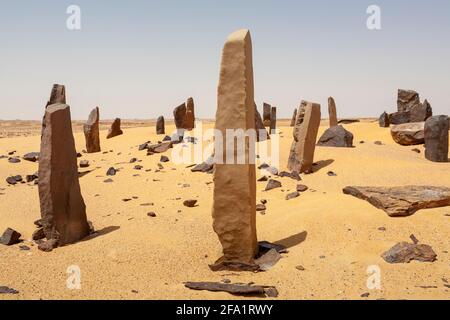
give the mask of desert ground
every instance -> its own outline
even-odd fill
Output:
[[[295,190],[297,182],[289,178],[276,178],[282,182],[282,188],[264,192],[265,182],[258,182],[257,200],[267,199],[266,215],[257,214],[258,239],[283,244],[290,251],[268,272],[212,272],[208,266],[221,256],[221,246],[212,228],[211,212],[213,187],[211,174],[191,172],[187,164],[163,163],[164,169],[155,173],[161,155],[146,156],[146,151],[138,151],[138,146],[147,141],[156,142],[164,137],[155,135],[154,121],[123,121],[124,134],[109,140],[105,139],[107,122],[101,124],[102,152],[80,157],[90,161],[90,167],[79,171],[85,173],[80,179],[81,189],[87,208],[88,217],[98,232],[84,241],[56,249],[48,253],[40,251],[30,239],[35,228],[33,222],[40,217],[38,189],[33,183],[10,186],[4,181],[8,176],[34,174],[39,164],[22,160],[17,165],[0,158],[0,232],[10,227],[22,233],[23,243],[9,247],[0,245],[0,286],[7,286],[19,291],[18,295],[0,294],[1,299],[245,299],[231,294],[189,290],[182,284],[187,281],[220,281],[227,279],[235,282],[275,286],[279,292],[278,299],[450,299],[450,207],[422,210],[409,217],[393,218],[365,201],[343,194],[342,189],[349,185],[386,186],[419,185],[450,186],[450,163],[433,163],[424,158],[422,145],[420,154],[412,151],[413,147],[401,147],[392,140],[389,128],[380,128],[376,120],[365,119],[358,123],[343,125],[354,134],[354,148],[315,148],[315,173],[302,176],[302,183],[310,188],[298,198],[286,201],[285,195]],[[40,122],[2,121],[0,125],[0,156],[15,150],[18,157],[40,149]],[[432,263],[387,264],[380,256],[398,242],[407,241],[413,233],[421,243],[430,244],[439,257]],[[292,129],[287,120],[277,122],[280,133],[280,170],[285,170],[292,139]],[[81,270],[81,290],[69,290],[66,285],[67,267],[77,265]],[[381,290],[369,290],[366,285],[368,266],[379,265],[381,272]],[[81,152],[86,145],[80,122],[73,122],[77,151]],[[112,183],[104,183],[106,172],[111,166],[120,169]],[[198,206],[193,208],[183,207],[183,200],[198,199]],[[319,136],[329,127],[327,121],[322,121]],[[175,130],[173,123],[166,124],[166,134]],[[204,130],[213,127],[214,122],[203,122]],[[19,245],[27,245],[31,250],[21,250]],[[137,158],[140,163],[130,163],[130,158]],[[327,171],[334,171],[338,176],[328,176]],[[136,164],[143,166],[143,170],[134,170]],[[148,217],[149,212],[155,212],[157,217]],[[164,154],[172,159],[170,151]]]

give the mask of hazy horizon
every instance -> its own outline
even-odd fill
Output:
[[[196,105],[196,117],[213,120],[216,109],[216,98],[222,47],[227,36],[235,30],[248,28],[252,36],[256,103],[261,111],[263,101],[278,107],[278,118],[289,119],[301,100],[310,100],[322,104],[322,118],[328,118],[327,97],[334,96],[339,117],[378,117],[383,111],[396,112],[397,88],[418,90],[421,100],[427,99],[432,105],[434,114],[450,114],[450,44],[446,40],[450,32],[450,2],[443,0],[428,1],[384,0],[302,1],[234,0],[218,3],[205,0],[170,1],[86,1],[47,0],[33,1],[17,0],[13,2],[2,1],[0,13],[0,39],[2,46],[0,53],[0,120],[41,120],[53,83],[65,84],[73,120],[86,120],[92,108],[99,105],[102,119],[154,119],[161,115],[170,120],[174,108],[192,96]],[[66,28],[67,7],[73,3],[81,8],[81,30],[71,31]],[[366,28],[367,7],[373,3],[381,8],[381,30],[371,31]]]

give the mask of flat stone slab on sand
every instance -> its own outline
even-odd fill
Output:
[[[390,217],[398,217],[409,216],[422,209],[450,206],[450,188],[427,186],[414,186],[392,187],[368,187],[348,186],[343,189],[343,192],[369,202],[376,207],[385,211]]]
[[[194,290],[205,290],[215,292],[226,292],[235,295],[259,296],[263,296],[276,297],[278,293],[274,287],[270,286],[265,286],[245,284],[230,284],[215,282],[186,282],[184,287]]]

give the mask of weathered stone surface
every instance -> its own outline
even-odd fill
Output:
[[[55,104],[47,107],[44,118],[41,145],[39,167],[39,185],[38,183],[41,213],[45,235],[47,239],[56,241],[59,245],[63,245],[75,242],[87,236],[89,232],[89,227],[86,216],[86,208],[81,194],[78,176],[76,151],[71,122],[70,107],[63,104]]]
[[[300,196],[300,194],[297,190],[296,192],[294,192],[287,194],[285,199],[287,200],[291,200],[296,198]]]
[[[424,143],[424,130],[425,122],[418,122],[416,123],[409,123],[391,126],[391,133],[393,140],[397,143],[401,145],[418,145]]]
[[[175,125],[177,129],[184,129],[184,126],[186,115],[187,110],[186,103],[184,103],[175,108],[173,112],[174,116]]]
[[[54,84],[52,88],[52,89],[49,101],[47,103],[46,107],[50,106],[49,105],[61,103],[59,104],[66,104],[66,97],[65,86],[63,85],[58,84]]]
[[[291,149],[287,167],[291,171],[295,171],[301,173],[312,173],[312,168],[318,130],[320,125],[321,118],[320,105],[315,103],[307,102],[303,122],[299,125],[300,118],[298,115],[296,125],[294,129],[294,140]],[[299,114],[301,114],[300,109],[299,110]]]
[[[420,98],[418,93],[412,90],[407,90],[399,89],[398,92],[398,97],[397,104],[398,112],[400,112],[409,111],[411,107],[416,106],[420,104]]]
[[[403,112],[399,112],[393,113],[389,115],[389,120],[390,124],[398,125],[399,124],[409,123],[411,118],[411,112],[409,111],[405,111]]]
[[[318,146],[333,147],[345,147],[349,148],[353,147],[353,134],[340,125],[336,125],[327,129],[324,133],[320,138],[317,144]]]
[[[108,134],[107,137],[107,139],[109,139],[123,134],[123,132],[121,129],[121,120],[120,118],[116,118],[112,124]]]
[[[431,106],[427,100],[424,101],[424,102],[418,105],[413,106],[409,109],[410,115],[410,122],[421,122],[425,121],[432,116],[432,110]]]
[[[449,124],[448,117],[444,115],[440,116],[435,116],[428,119],[425,123],[424,135],[425,141],[425,157],[429,160],[435,162],[448,162],[449,131]]]
[[[293,114],[290,125],[292,127],[296,126],[295,125],[297,116],[297,112],[298,112],[296,108],[293,113]]]
[[[271,110],[270,128],[270,132],[271,134],[275,134],[276,132],[277,114],[277,109],[276,107],[272,107]]]
[[[18,243],[21,236],[21,234],[14,230],[10,228],[7,228],[4,232],[2,236],[0,238],[0,244],[10,246],[15,244]]]
[[[379,118],[379,126],[385,128],[389,127],[390,125],[389,115],[385,112],[383,112]]]
[[[161,134],[165,134],[165,120],[163,116],[159,116],[161,117],[158,117],[156,125],[156,131],[158,135]],[[170,137],[169,138],[170,140]]]
[[[194,290],[204,290],[214,292],[226,292],[235,295],[243,295],[250,296],[254,295],[258,296],[263,295],[269,296],[269,292],[276,288],[269,286],[264,286],[244,284],[235,284],[215,282],[186,282],[184,287]]]
[[[163,153],[167,151],[168,150],[173,147],[173,143],[171,142],[163,142],[159,144],[154,146],[150,146],[149,149],[151,151],[155,153]]]
[[[413,260],[424,262],[432,262],[436,261],[437,256],[430,245],[422,244],[402,242],[397,244],[389,250],[387,252],[383,253],[381,257],[387,262],[392,264],[397,263],[408,263]]]
[[[269,191],[276,188],[281,188],[282,186],[281,182],[273,179],[270,179],[268,182],[267,187],[266,185],[265,191]]]
[[[300,130],[300,126],[303,122],[306,110],[307,101],[303,100],[302,100],[297,110],[297,115],[296,122],[294,126],[294,130]],[[295,135],[295,132],[294,133]]]
[[[212,163],[204,162],[195,166],[190,170],[193,172],[201,172],[206,173],[211,172],[214,168],[214,164]]]
[[[32,240],[36,241],[44,239],[46,236],[45,237],[44,229],[43,228],[39,228],[35,230],[32,235]]]
[[[91,111],[88,119],[83,128],[86,142],[86,149],[87,153],[95,153],[101,151],[100,143],[99,128],[99,120],[100,116],[98,106]]]
[[[255,111],[255,128],[257,136],[256,135],[257,142],[264,141],[265,141],[268,139],[270,139],[270,137],[263,123],[263,121],[255,103],[254,105]]]
[[[422,209],[450,206],[450,188],[429,186],[413,186],[391,187],[370,187],[348,186],[343,189],[344,194],[348,194],[367,201],[376,207],[385,211],[390,217],[396,217],[409,216]]]
[[[23,156],[23,159],[27,161],[33,162],[37,162],[39,159],[39,152],[30,152],[32,153],[28,153]]]
[[[221,131],[224,140],[222,145],[216,145],[216,152],[222,147],[222,164],[216,163],[214,177],[213,227],[218,236],[223,248],[223,257],[210,267],[213,271],[226,270],[254,270],[259,267],[254,263],[254,258],[258,252],[256,229],[256,174],[254,154],[248,150],[254,150],[255,142],[247,138],[245,152],[245,164],[238,164],[226,163],[227,149],[237,157],[237,146],[231,141],[226,141],[226,129],[241,129],[245,131],[255,129],[253,69],[251,36],[249,30],[241,30],[229,35],[223,49],[218,94],[218,106],[216,116],[216,129]]]
[[[186,112],[184,122],[184,126],[183,124],[184,129],[189,130],[189,131],[194,129],[195,125],[195,118],[194,101],[192,97],[189,97],[186,104]]]
[[[265,127],[270,127],[271,119],[271,112],[272,108],[270,104],[264,103],[263,104],[263,123]]]
[[[337,114],[336,106],[335,101],[333,97],[329,97],[328,100],[328,106],[329,118],[329,122],[330,128],[338,125]]]

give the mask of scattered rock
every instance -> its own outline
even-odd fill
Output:
[[[108,169],[106,175],[109,176],[115,176],[117,172],[117,170],[113,167],[112,167]]]
[[[139,160],[137,158],[133,158],[131,159],[130,159],[129,163],[133,164],[131,163],[135,163]]]
[[[18,158],[9,158],[8,161],[10,163],[14,163],[12,164],[19,163],[22,161]]]
[[[415,148],[410,151],[412,151],[416,153],[419,153],[420,155],[421,151],[422,150]]]
[[[6,286],[0,286],[0,294],[17,294],[20,292],[16,290],[8,287]]]
[[[308,190],[308,186],[300,184],[298,184],[296,188],[297,192],[304,192]]]
[[[295,268],[300,271],[305,271],[306,270],[303,266],[299,265],[300,266],[296,266]]]
[[[263,176],[256,181],[260,182],[265,182],[269,180],[267,176]]]
[[[86,168],[90,166],[88,165],[90,165],[88,160],[81,160],[80,163],[80,168]]]
[[[150,217],[156,217],[156,213],[152,212],[150,212],[146,214]]]
[[[16,176],[12,176],[7,178],[6,181],[8,184],[13,185],[14,185],[22,181],[22,176],[18,175]]]
[[[196,200],[185,200],[183,203],[184,206],[187,207],[191,207],[189,208],[195,207],[198,201]]]
[[[349,124],[358,123],[361,121],[358,119],[343,119],[339,121],[338,120],[338,124]]]
[[[209,164],[208,162],[204,162],[202,163],[197,165],[191,169],[191,172],[201,172],[206,173],[212,171],[214,167],[214,164]]]
[[[42,228],[38,228],[40,229],[35,230],[32,235],[32,240],[34,240],[35,241],[44,239],[46,237],[44,231],[44,229]]]
[[[4,232],[2,236],[0,238],[0,244],[7,245],[5,246],[10,246],[20,242],[19,240],[21,236],[21,234],[14,230],[10,228],[7,228]]]
[[[377,145],[382,145],[384,144],[380,141],[375,141],[374,144]]]
[[[255,296],[269,296],[274,297],[279,294],[272,289],[276,289],[270,286],[266,286],[243,284],[230,284],[218,282],[186,282],[184,287],[194,290],[204,290],[214,292],[226,292],[234,295]]]
[[[105,183],[112,183],[113,181],[113,180],[109,178],[103,181]]]
[[[281,177],[287,177],[297,181],[301,181],[302,180],[301,177],[298,172],[295,171],[291,172],[281,171],[278,176]]]
[[[319,140],[317,144],[318,146],[333,147],[344,147],[349,148],[353,147],[353,134],[345,129],[343,126],[339,125],[338,126],[334,126],[326,130]]]
[[[170,161],[168,157],[166,156],[161,156],[160,161],[161,162],[163,163],[168,162]]]
[[[257,212],[261,211],[265,211],[266,210],[266,206],[263,204],[257,204],[256,206],[256,210]]]
[[[300,196],[300,193],[298,192],[294,192],[292,193],[288,193],[290,194],[286,195],[286,200],[291,200]]]
[[[272,179],[271,178],[268,182],[267,187],[266,185],[265,191],[269,191],[273,189],[280,188],[282,187],[281,181],[280,183],[279,181]]]
[[[389,250],[387,252],[383,253],[381,257],[387,262],[392,264],[397,263],[408,263],[413,260],[416,260],[422,262],[432,262],[436,261],[437,255],[429,245],[421,244],[411,244],[406,242],[402,242],[397,244]]]
[[[23,156],[23,159],[27,161],[33,162],[37,162],[39,158],[39,152],[30,152],[32,153],[28,153]]]
[[[334,177],[338,175],[336,173],[332,171],[328,171],[327,174],[329,176],[331,176]]]
[[[143,168],[143,166],[139,165],[134,166],[134,169],[137,170],[142,170]]]
[[[450,205],[450,188],[426,186],[413,186],[391,187],[354,187],[350,186],[343,189],[344,194],[348,194],[367,201],[376,207],[385,211],[390,217],[409,216],[422,209],[442,207]]]
[[[37,180],[38,179],[38,175],[37,174],[34,174],[30,175],[26,175],[26,182],[29,183]]]

